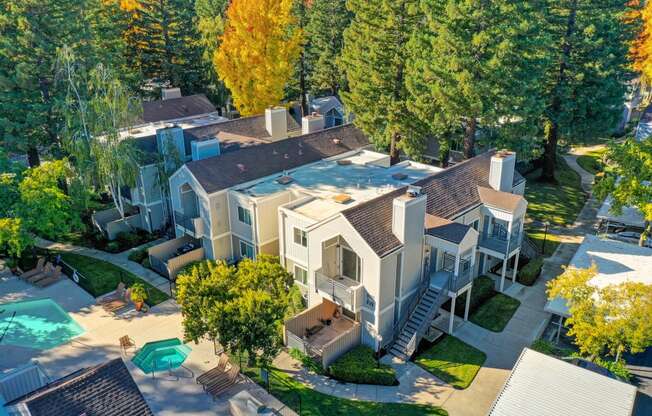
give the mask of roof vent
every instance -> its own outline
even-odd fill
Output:
[[[286,185],[292,183],[294,180],[291,176],[287,175],[285,175],[280,177],[275,181],[279,184],[282,185]]]
[[[289,159],[289,156],[286,152],[284,155],[284,159]]]
[[[409,186],[406,193],[409,197],[413,198],[419,196],[421,193],[421,187],[415,186]]]
[[[237,166],[240,171],[241,172],[245,172],[246,170],[246,166],[244,164],[238,163]]]
[[[401,172],[397,172],[392,175],[392,178],[396,180],[404,180],[409,176],[406,174]]]
[[[335,195],[332,199],[336,202],[340,204],[344,204],[350,202],[352,199],[350,195],[342,193],[342,194]]]
[[[345,166],[353,164],[352,163],[352,161],[348,159],[339,159],[341,160],[337,160],[337,164],[341,166]]]
[[[336,145],[340,145],[342,142],[342,140],[338,138],[334,138],[333,141],[334,144]]]

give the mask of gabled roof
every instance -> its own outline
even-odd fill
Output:
[[[143,102],[143,122],[148,123],[172,120],[216,112],[216,109],[204,94],[198,94],[183,97],[161,100]]]
[[[10,402],[6,406],[21,404],[28,408],[31,416],[79,416],[83,414],[97,416],[154,416],[121,358],[118,358],[100,365],[80,370],[45,386],[27,395]]]
[[[444,218],[426,214],[425,219],[425,228],[427,234],[459,245],[472,227],[471,226],[448,220]]]
[[[631,416],[633,409],[637,390],[634,386],[605,376],[553,357],[525,348],[521,354],[504,386],[489,412],[490,416],[557,416],[562,415],[585,416]]]
[[[343,105],[337,97],[333,96],[326,96],[313,99],[310,104],[311,109],[316,112],[322,115],[326,115],[330,110],[335,109],[343,115],[344,115]]]
[[[482,187],[484,186],[478,186],[478,192],[481,202],[486,205],[492,207],[512,213],[516,211],[521,206],[526,203],[523,196],[506,192],[497,191],[492,188]]]
[[[447,219],[453,219],[461,213],[481,204],[477,186],[490,187],[488,182],[491,158],[495,151],[489,151],[448,168],[416,182],[412,185],[421,186],[421,192],[427,195],[427,214]],[[402,245],[392,232],[391,225],[393,208],[392,203],[393,199],[406,191],[402,188],[341,212],[380,258]],[[523,177],[515,170],[513,184],[515,185],[523,181]]]
[[[353,125],[349,124],[279,141],[248,147],[235,151],[210,158],[186,163],[187,167],[203,188],[209,194],[276,173],[291,169],[367,146],[369,142],[365,135]]]

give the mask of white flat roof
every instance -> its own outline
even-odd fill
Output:
[[[493,416],[560,416],[564,415],[583,416],[630,416],[633,410],[637,389],[631,385],[588,370],[550,356],[525,348],[522,352],[502,390],[497,397],[489,413]]]
[[[598,287],[602,287],[612,284],[617,284],[627,281],[639,282],[652,285],[652,249],[628,243],[607,239],[603,239],[593,235],[586,235],[582,243],[569,264],[570,267],[581,268],[589,268],[594,261],[598,269],[598,275],[589,282]],[[558,315],[568,316],[568,308],[564,299],[556,298],[546,303],[545,311]]]
[[[223,122],[229,120],[226,118],[221,116],[216,112],[204,114],[177,119],[144,124],[133,126],[120,132],[121,138],[125,138],[129,137],[136,138],[151,136],[156,134],[156,130],[160,129],[169,125],[176,125],[180,127],[184,130],[192,128],[210,125]]]
[[[370,200],[431,175],[441,170],[440,168],[407,160],[389,167],[388,155],[371,151],[362,150],[352,155],[336,159],[324,160],[269,177],[257,183],[237,190],[247,195],[254,197],[268,196],[283,191],[292,190],[315,198],[292,206],[292,210],[315,220],[321,220],[357,204]],[[347,194],[351,199],[346,203],[333,202],[333,197],[340,194]],[[278,183],[277,179],[285,175],[292,177],[292,182],[285,185]]]
[[[600,219],[612,222],[618,222],[626,225],[640,228],[644,228],[645,222],[642,212],[636,208],[632,207],[623,207],[621,215],[617,215],[610,212],[613,199],[610,195],[605,200],[598,212],[597,217]]]

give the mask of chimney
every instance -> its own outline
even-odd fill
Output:
[[[324,129],[325,123],[324,116],[313,113],[310,115],[302,117],[302,135],[308,134],[319,131]]]
[[[427,195],[421,193],[421,187],[409,186],[405,194],[393,199],[392,230],[393,234],[405,245],[420,244],[423,238],[424,230],[424,225],[426,209]]]
[[[169,88],[165,89],[162,89],[161,94],[162,92],[162,100],[166,100],[176,98],[181,98],[182,96],[180,88]]]
[[[287,110],[283,107],[276,107],[272,108],[265,109],[265,123],[266,129],[272,140],[273,141],[286,139],[288,137],[287,126]]]
[[[193,161],[200,160],[220,155],[220,144],[218,139],[208,139],[210,140],[192,141],[191,144],[191,152]]]
[[[513,180],[516,161],[515,153],[505,150],[501,150],[492,156],[490,165],[489,182],[490,186],[497,191],[510,192],[512,191]]]

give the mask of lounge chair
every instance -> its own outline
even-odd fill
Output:
[[[43,257],[39,257],[36,265],[34,269],[29,270],[23,273],[19,276],[21,279],[25,280],[37,274],[39,274],[43,272],[45,262],[45,258]]]
[[[221,354],[218,361],[217,365],[213,368],[204,373],[197,377],[196,382],[201,385],[205,388],[217,379],[225,374],[229,359],[227,354]]]
[[[60,280],[61,276],[61,266],[56,266],[54,270],[43,278],[36,281],[33,283],[38,287],[44,288]]]
[[[119,339],[120,346],[122,351],[126,354],[128,348],[136,348],[136,346],[135,341],[128,336],[129,335],[125,335],[120,338]]]
[[[205,391],[212,396],[215,401],[217,396],[221,394],[227,390],[238,382],[240,378],[240,371],[239,367],[234,365],[220,378],[210,385],[206,386]]]
[[[128,305],[128,302],[122,299],[114,299],[110,301],[102,304],[102,306],[106,312],[114,313]]]
[[[126,287],[124,283],[120,282],[117,286],[116,290],[113,293],[102,298],[96,303],[101,304],[105,304],[117,299],[120,300],[124,300],[125,298],[125,293]]]
[[[54,267],[51,262],[47,262],[43,270],[39,273],[35,274],[32,276],[25,279],[28,283],[34,284],[37,281],[42,279],[46,277],[53,271]]]

